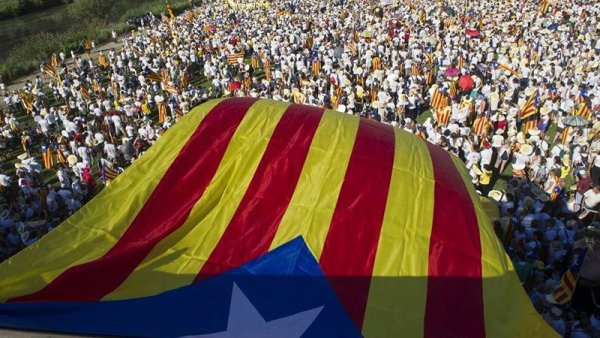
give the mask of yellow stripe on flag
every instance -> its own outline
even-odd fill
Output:
[[[324,114],[314,137],[301,174],[292,198],[271,245],[270,250],[280,246],[300,235],[304,237],[305,242],[317,260],[319,260],[325,241],[343,182],[354,144],[360,118],[350,118],[331,110],[326,110]]]
[[[43,288],[70,267],[95,260],[103,256],[120,238],[139,212],[169,167],[202,120],[221,100],[213,100],[203,105],[193,113],[186,115],[186,119],[177,129],[177,137],[162,138],[153,146],[123,174],[124,179],[118,184],[108,186],[82,209],[45,236],[43,241],[35,243],[5,263],[11,265],[11,269],[0,269],[0,301],[35,292]],[[39,243],[43,243],[44,255],[39,255]],[[97,210],[109,210],[108,214]]]
[[[482,276],[486,334],[486,338],[521,337],[559,337],[556,333],[547,325],[533,307],[519,281],[509,257],[507,256],[501,243],[494,231],[493,226],[486,213],[473,186],[470,182],[470,176],[461,160],[457,156],[452,156],[453,160],[466,184],[473,202],[479,226],[482,251]]]
[[[264,100],[254,103],[249,109],[230,142],[213,179],[201,198],[197,201],[184,224],[156,246],[139,266],[129,276],[122,285],[103,299],[111,300],[147,296],[165,291],[165,286],[172,289],[191,284],[220,239],[239,205],[256,170],[272,134],[289,104]]]
[[[424,142],[403,131],[395,129],[395,153],[394,164],[387,203],[369,292],[369,296],[362,333],[367,337],[422,337],[424,333],[423,323],[427,296],[427,284],[430,236],[432,227],[435,188],[433,167],[428,149]]]

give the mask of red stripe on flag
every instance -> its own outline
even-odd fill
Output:
[[[329,278],[347,312],[358,328],[362,328],[364,316],[381,228],[384,216],[394,159],[395,137],[393,128],[361,118],[354,146],[347,169],[320,260],[320,264],[324,272]]]
[[[569,270],[566,271],[563,277],[563,280],[565,284],[565,285],[571,293],[574,289],[574,284],[572,281],[572,279],[576,279],[572,276],[572,272]]]
[[[474,338],[485,337],[481,257],[482,251],[478,224],[472,200],[463,180],[449,154],[441,148],[427,142],[433,165],[435,181],[434,211],[429,253],[428,278],[428,288],[425,318],[425,337],[453,337]]]
[[[136,267],[159,242],[174,231],[184,223],[193,207],[211,181],[218,167],[232,137],[249,108],[257,100],[244,98],[227,100],[220,103],[205,117],[189,140],[182,149],[132,223],[114,246],[102,258],[68,269],[40,291],[32,294],[11,299],[10,301],[81,300],[95,301],[101,299],[119,286]]]
[[[267,252],[270,246],[282,218],[293,195],[313,138],[323,114],[323,109],[319,108],[297,105],[290,105],[282,116],[271,137],[270,141],[242,200],[227,228],[197,276],[195,282],[239,266],[246,262]]]

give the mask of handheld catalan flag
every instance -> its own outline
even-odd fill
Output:
[[[148,337],[202,335],[210,337],[558,337],[532,307],[494,230],[460,160],[440,148],[400,129],[330,110],[267,100],[237,98],[210,101],[191,111],[116,180],[70,218],[33,245],[0,265],[0,327],[86,334]]]

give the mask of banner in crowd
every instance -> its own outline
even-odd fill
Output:
[[[228,3],[231,8],[235,10],[245,10],[263,7],[263,8],[267,8],[271,6],[270,2],[258,2],[240,3],[236,3],[236,2],[232,0],[228,0]]]
[[[359,332],[366,337],[557,337],[530,303],[470,181],[470,176],[459,159],[410,133],[377,122],[320,108],[267,100],[236,98],[209,101],[185,115],[177,125],[167,131],[146,153],[83,208],[35,244],[0,265],[0,326],[75,333],[148,336],[206,335],[234,331],[237,305],[249,314],[258,337],[284,336],[276,328],[296,329],[307,337],[332,336],[321,332],[346,332],[349,337]],[[265,259],[291,245],[308,247],[304,252],[288,253],[296,265]],[[179,312],[169,310],[181,302],[189,322],[184,329],[177,329]],[[171,313],[163,322],[148,313],[153,309]],[[299,284],[298,295],[283,296],[279,291],[294,289]]]

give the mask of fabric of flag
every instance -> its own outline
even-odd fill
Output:
[[[164,320],[146,319],[131,308],[123,312],[115,311],[116,322],[103,321],[83,308],[121,300],[143,301],[149,297],[168,297],[168,291],[191,286],[199,289],[232,274],[235,279],[218,286],[234,294],[233,281],[251,302],[259,301],[267,305],[255,307],[266,323],[318,307],[311,294],[283,284],[284,294],[258,293],[278,290],[270,284],[247,286],[237,280],[253,273],[266,277],[274,274],[257,268],[236,270],[301,236],[351,323],[364,337],[558,337],[531,305],[470,181],[470,177],[460,159],[406,131],[355,116],[324,109],[269,100],[236,98],[212,100],[194,109],[165,134],[114,182],[52,232],[0,265],[0,306],[0,325],[15,327],[14,322],[44,325],[55,319],[40,319],[43,315],[82,314],[64,325],[88,327],[88,334],[106,334],[109,329],[137,324],[117,316],[121,312],[133,316],[151,330],[177,316],[175,312]],[[188,325],[195,322],[207,331],[168,331],[170,335],[215,333],[227,328],[224,311],[212,301],[229,299],[221,293],[206,292],[190,305],[182,305],[185,312]],[[323,296],[323,312],[332,306],[322,292],[315,290],[316,296]],[[150,307],[155,311],[174,304],[163,298],[159,306]],[[340,316],[339,335],[345,337],[346,323]],[[292,270],[284,264],[275,264],[277,273]],[[294,277],[278,279],[282,282],[299,282],[304,280]],[[81,306],[74,311],[62,310],[61,306]],[[130,331],[110,332],[116,335],[136,335]],[[165,331],[150,331],[147,335],[160,336]],[[308,337],[336,336],[316,333]],[[328,325],[338,325],[336,320],[328,320]],[[297,305],[306,297],[306,306]]]
[[[185,89],[189,86],[190,82],[190,74],[186,71],[184,71],[180,79],[180,85],[181,89]]]
[[[259,67],[259,60],[257,55],[253,55],[251,59],[251,65],[254,69],[258,69]]]
[[[438,125],[445,126],[449,123],[449,121],[451,114],[451,108],[452,107],[448,106],[442,109],[437,109],[435,114]]]
[[[425,53],[424,55],[423,53],[424,59],[427,63],[427,64],[431,66],[432,64],[433,66],[433,57],[432,53]]]
[[[456,81],[451,81],[449,87],[449,93],[452,98],[456,97],[457,93],[458,93]]]
[[[457,64],[457,68],[459,68],[459,69],[464,67],[464,59],[461,54],[461,56],[458,57]]]
[[[486,135],[490,125],[490,121],[489,118],[483,115],[481,115],[474,120],[472,129],[474,134],[479,136],[483,136]]]
[[[41,150],[42,162],[45,169],[51,169],[54,165],[53,152],[51,146],[49,146],[43,145]]]
[[[563,275],[561,279],[560,285],[554,292],[550,297],[553,302],[557,304],[565,304],[570,301],[575,290],[578,278],[579,271],[581,267],[587,252],[587,248],[583,249],[579,248],[574,250],[572,262],[569,268]]]
[[[160,102],[157,104],[158,112],[158,117],[159,123],[164,123],[166,120],[168,115],[167,112],[167,104],[164,102]]]
[[[244,57],[244,53],[240,53],[232,53],[227,56],[228,62],[234,65],[237,65],[238,63],[238,59],[243,59]]]
[[[50,65],[54,68],[56,68],[58,66],[58,62],[56,54],[53,54],[51,57]]]
[[[498,69],[509,72],[509,73],[517,78],[520,78],[520,74],[512,68],[506,65],[502,64],[500,64],[498,68]]]
[[[269,81],[271,80],[270,65],[270,61],[267,59],[265,59],[263,63],[264,63],[264,68],[265,78],[268,82]]]
[[[147,81],[152,82],[159,82],[159,83],[163,80],[161,76],[157,73],[151,70],[150,69],[145,77]]]
[[[539,4],[540,15],[544,15],[547,11],[549,3],[548,0],[541,0]]]
[[[535,101],[537,96],[537,92],[536,92],[529,97],[522,107],[520,107],[519,116],[523,119],[527,118],[528,117],[537,113],[537,110],[535,106]]]
[[[117,177],[120,173],[113,168],[109,166],[105,166],[104,171],[105,169],[105,179],[109,181],[111,181],[117,178]]]
[[[166,4],[166,8],[169,14],[170,20],[174,20],[175,19],[175,15],[174,14],[171,6],[169,2],[167,0]]]
[[[522,121],[522,130],[524,134],[527,134],[528,130],[531,129],[537,128],[538,121],[538,117],[537,114],[535,114],[529,116]]]
[[[561,144],[566,145],[569,141],[572,128],[567,126],[566,125],[561,135]]]
[[[382,65],[381,63],[381,59],[378,57],[374,57],[372,60],[372,64],[373,70],[381,70]]]
[[[580,103],[578,108],[575,114],[583,117],[589,120],[592,116],[591,115],[591,111],[587,105],[585,101],[582,103]]]
[[[414,64],[411,67],[411,75],[414,76],[418,76],[420,75],[420,71],[418,65]]]
[[[348,48],[352,54],[352,55],[356,56],[357,54],[357,47],[355,42],[352,41],[347,44]]]
[[[29,114],[33,108],[33,105],[35,101],[36,97],[32,94],[23,90],[19,90],[18,93],[19,97],[24,108]]]
[[[80,88],[80,92],[83,97],[87,100],[91,99],[90,98],[89,90],[85,84],[81,84]]]
[[[211,337],[357,337],[361,336],[339,302],[317,262],[303,240],[299,237],[242,266],[199,284],[184,287],[158,295],[129,300],[98,302],[25,303],[0,304],[0,323],[10,327],[43,330],[56,330],[67,333],[144,337],[168,337],[207,334]],[[27,318],[20,317],[24,313],[31,313]],[[117,323],[114,325],[103,325],[103,323]]]
[[[105,55],[102,54],[98,56],[98,62],[101,67],[107,69],[110,65]]]
[[[312,73],[314,76],[318,76],[322,73],[321,72],[322,67],[321,62],[319,59],[315,59],[312,63]]]
[[[430,103],[430,107],[434,109],[442,109],[447,106],[448,106],[448,99],[444,94],[444,93],[438,90],[435,90],[431,98]]]
[[[56,149],[57,159],[58,162],[63,164],[66,163],[67,163],[67,159],[62,150],[58,149]]]
[[[54,78],[56,74],[56,70],[54,66],[53,66],[49,63],[45,63],[42,67],[42,72],[51,77]]]
[[[180,92],[178,90],[175,86],[168,83],[163,82],[163,84],[162,85],[164,90],[171,94],[176,95]]]

